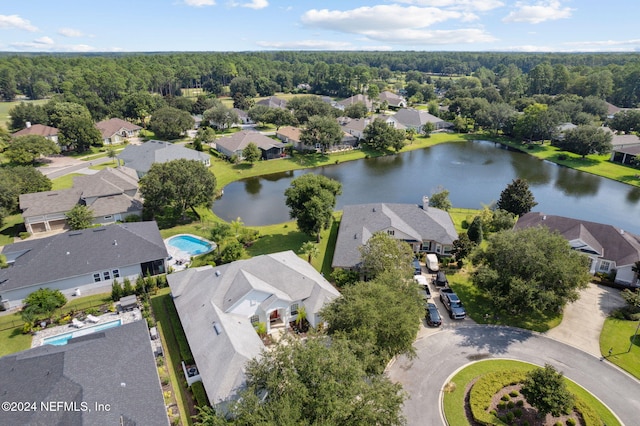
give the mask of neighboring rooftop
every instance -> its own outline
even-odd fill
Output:
[[[35,125],[28,124],[26,128],[16,132],[12,135],[15,137],[31,135],[37,135],[45,137],[50,137],[57,136],[59,132],[57,128],[40,124],[33,124]]]
[[[110,118],[112,119],[104,120],[99,122],[95,125],[97,129],[101,132],[102,138],[109,138],[118,133],[124,130],[126,132],[133,132],[138,131],[142,129],[142,127],[121,119],[119,118]],[[125,137],[129,135],[127,135],[121,135]]]
[[[153,163],[163,163],[179,159],[195,160],[202,162],[206,165],[210,164],[210,155],[181,146],[168,142],[155,140],[151,140],[139,145],[129,145],[116,157],[123,161],[126,166],[137,171],[139,176],[147,173],[151,167]]]

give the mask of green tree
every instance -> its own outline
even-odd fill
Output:
[[[431,122],[426,122],[422,127],[421,131],[428,137],[430,137],[431,133],[435,130],[435,124]]]
[[[144,200],[144,207],[152,216],[162,211],[167,207],[172,208],[177,216],[182,216],[186,210],[190,208],[195,212],[194,207],[201,205],[211,205],[215,194],[216,180],[213,174],[201,162],[194,160],[179,159],[163,163],[154,163],[147,174],[140,179],[140,190]]]
[[[399,129],[395,129],[385,122],[381,120],[373,120],[364,130],[363,138],[362,144],[374,150],[381,151],[385,150],[392,146],[397,152],[404,146],[405,132]]]
[[[95,126],[91,117],[86,115],[67,117],[62,118],[58,126],[59,132],[59,136],[58,140],[61,145],[83,152],[87,150],[92,146],[101,146],[103,142],[100,132]]]
[[[46,156],[56,154],[60,152],[58,145],[54,142],[42,136],[36,135],[28,135],[26,136],[18,137],[13,140],[5,151],[4,153],[9,160],[15,163],[24,165],[33,163],[42,156]]]
[[[267,118],[268,113],[273,109],[266,105],[258,104],[251,107],[247,113],[248,116],[251,120],[259,125],[262,123],[267,123]]]
[[[370,349],[376,361],[369,359],[366,350],[357,354],[365,363],[368,371],[380,373],[391,358],[400,354],[414,355],[413,343],[416,337],[424,311],[422,299],[411,279],[394,271],[388,271],[367,282],[362,281],[343,289],[341,297],[336,299],[321,311],[321,316],[329,323],[328,334],[351,340],[357,348]],[[385,309],[379,309],[380,300],[385,300]]]
[[[215,126],[220,129],[226,129],[231,127],[232,125],[240,123],[240,119],[237,112],[230,108],[229,108],[222,104],[219,104],[210,109],[206,110],[203,114],[203,118],[211,124]]]
[[[331,221],[332,215],[336,202],[336,197],[341,194],[342,190],[340,182],[334,180],[321,175],[309,173],[292,180],[290,187],[285,190],[286,204],[290,209],[290,217],[297,220],[298,227],[301,231],[319,239],[321,229],[327,229]]]
[[[512,313],[557,312],[568,302],[578,300],[578,290],[586,286],[590,278],[588,271],[588,258],[573,250],[562,236],[547,229],[535,227],[516,231],[504,231],[493,234],[487,247],[474,253],[473,262],[478,266],[472,280],[476,286],[487,293],[497,307]]]
[[[85,205],[81,204],[77,204],[69,211],[65,215],[68,225],[71,230],[78,230],[85,229],[90,227],[93,221],[93,213],[91,209]]]
[[[107,153],[107,157],[112,159],[113,163],[115,163],[116,162],[117,152],[113,147],[108,147],[106,153]],[[118,166],[120,165],[118,160]]]
[[[224,264],[232,262],[243,258],[247,254],[243,246],[237,239],[231,239],[226,241],[223,248],[221,252],[221,262]]]
[[[590,154],[605,154],[611,151],[612,147],[611,142],[613,137],[611,133],[605,132],[602,128],[589,125],[581,125],[576,128],[565,131],[563,139],[553,143],[560,148],[580,155],[584,158]]]
[[[281,425],[286,424],[309,425],[329,424],[378,425],[400,425],[405,423],[402,413],[402,406],[405,396],[399,384],[395,384],[383,375],[368,375],[344,341],[331,341],[321,337],[304,341],[290,339],[263,353],[262,357],[251,360],[247,365],[247,389],[231,410],[234,423],[244,425]]]
[[[515,127],[515,132],[516,136],[529,142],[551,139],[555,131],[556,126],[560,123],[560,117],[548,108],[547,104],[534,103],[524,109],[523,114],[518,116]]]
[[[451,252],[458,261],[465,258],[471,254],[476,245],[469,237],[466,232],[461,232],[463,233],[458,234],[458,238],[453,243],[453,247]]]
[[[295,124],[296,120],[293,114],[288,109],[274,108],[268,108],[269,110],[264,117],[264,122],[276,126],[276,131],[282,126]]]
[[[343,136],[343,132],[340,126],[334,118],[325,116],[313,116],[309,118],[306,126],[302,131],[300,135],[300,141],[304,144],[312,146],[320,145],[324,151],[333,146],[340,144]]]
[[[194,120],[188,112],[183,110],[172,107],[163,107],[154,112],[149,123],[149,128],[155,133],[156,137],[163,139],[178,139],[180,135],[190,129],[194,127]]]
[[[27,312],[28,316],[32,318],[43,319],[50,318],[55,311],[57,309],[63,306],[67,303],[67,298],[62,294],[60,290],[55,290],[47,288],[41,288],[29,294],[23,301],[24,305],[23,312]]]
[[[13,167],[0,167],[0,225],[4,217],[17,211],[19,204],[19,196],[23,194],[50,190],[52,186],[51,181],[38,170],[30,166],[17,166]]]
[[[627,304],[631,308],[640,309],[640,291],[637,289],[633,290],[629,289],[624,289],[621,293],[621,295]],[[633,268],[637,278],[640,271],[640,261],[637,261]]]
[[[44,107],[44,106],[32,103],[21,102],[9,110],[9,116],[11,117],[10,124],[10,128],[14,130],[19,130],[26,127],[27,123],[36,124],[41,124],[45,125],[49,123],[49,119],[48,114]]]
[[[432,194],[429,200],[429,206],[437,208],[445,211],[449,211],[452,207],[452,204],[449,198],[449,191],[445,189],[440,187],[436,193]]]
[[[364,102],[357,102],[347,106],[344,110],[344,115],[351,118],[357,119],[365,117],[368,113],[368,109]]]
[[[522,215],[531,211],[532,208],[538,204],[529,188],[528,182],[524,179],[519,178],[515,179],[501,192],[500,197],[497,203],[497,208],[504,210],[518,216]]]
[[[300,253],[306,256],[307,256],[308,262],[309,263],[311,263],[312,259],[316,257],[320,254],[320,250],[317,244],[311,241],[307,241],[302,244],[302,245],[300,249]]]
[[[122,286],[118,281],[117,279],[114,279],[112,283],[111,299],[115,302],[119,301],[123,296],[123,290]]]
[[[484,237],[483,232],[483,222],[481,216],[475,216],[467,231],[467,234],[470,241],[477,245],[482,243]]]
[[[575,398],[571,392],[567,389],[562,373],[557,371],[554,367],[546,363],[544,368],[537,368],[528,373],[521,389],[521,392],[529,404],[536,408],[542,417],[549,413],[554,416],[558,416],[570,413],[574,406]]]
[[[251,98],[256,97],[257,93],[253,80],[247,77],[240,76],[233,79],[230,83],[230,92],[232,97],[238,94],[246,98]]]
[[[386,271],[395,271],[398,275],[409,279],[413,274],[412,260],[414,259],[414,254],[409,244],[402,240],[396,239],[384,232],[377,232],[372,235],[364,245],[359,248],[362,260],[361,267],[368,278],[374,278]]]
[[[244,160],[252,164],[259,160],[261,157],[261,151],[255,143],[251,142],[242,150],[242,155]]]
[[[319,97],[313,96],[301,96],[290,99],[287,103],[287,108],[291,109],[296,120],[299,125],[304,125],[309,121],[310,117],[316,116],[333,117],[337,117],[338,110],[334,108]]]

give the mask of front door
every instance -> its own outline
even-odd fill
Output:
[[[270,322],[274,322],[278,320],[280,318],[279,311],[280,310],[275,310],[271,312],[270,317]]]

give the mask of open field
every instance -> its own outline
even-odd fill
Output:
[[[38,100],[32,101],[29,100],[25,101],[0,102],[0,125],[8,128],[9,123],[10,119],[9,110],[15,106],[23,102],[30,103],[39,104],[43,104],[49,101],[47,100]]]

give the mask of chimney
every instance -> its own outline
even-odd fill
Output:
[[[429,197],[425,195],[425,196],[422,197],[422,209],[426,211],[429,207]]]
[[[25,124],[26,128],[30,128],[32,125],[30,121],[27,121]]]

